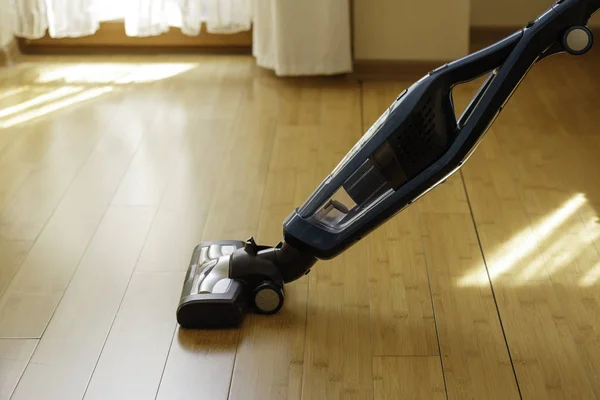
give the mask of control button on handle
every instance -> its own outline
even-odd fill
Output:
[[[396,101],[396,102],[401,100],[408,91],[408,89],[404,89],[397,97],[395,101]]]

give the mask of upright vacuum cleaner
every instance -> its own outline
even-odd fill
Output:
[[[600,0],[558,0],[553,6],[522,29],[492,46],[435,69],[402,93],[398,97],[307,200],[283,222],[283,241],[274,247],[259,245],[251,238],[245,241],[219,241],[202,243],[195,248],[185,279],[177,312],[178,323],[184,328],[198,329],[239,327],[246,311],[264,314],[276,314],[284,304],[284,285],[305,276],[318,260],[328,260],[336,257],[441,183],[462,167],[533,65],[551,55],[564,52],[579,56],[589,51],[593,43],[593,34],[587,26],[588,19],[600,8]],[[457,122],[452,97],[453,87],[480,77],[487,74],[487,78]]]

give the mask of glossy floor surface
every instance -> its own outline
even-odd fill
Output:
[[[200,240],[257,238],[260,243],[275,244],[280,240],[282,220],[305,199],[409,82],[376,81],[359,83],[348,79],[279,79],[257,69],[249,57],[193,57],[145,59],[30,59],[0,74],[0,400],[143,399],[595,399],[600,395],[600,58],[597,52],[581,58],[555,56],[535,67],[463,170],[336,260],[319,263],[308,276],[287,287],[285,308],[275,317],[249,316],[238,331],[179,331],[174,314],[191,251]],[[457,107],[465,104],[478,86],[472,83],[455,89]]]

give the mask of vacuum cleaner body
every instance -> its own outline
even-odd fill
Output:
[[[184,327],[201,328],[238,326],[247,310],[268,314],[277,313],[284,301],[283,285],[304,276],[317,261],[335,258],[391,218],[447,179],[464,165],[532,66],[549,55],[566,52],[576,55],[585,54],[592,47],[593,35],[586,25],[592,14],[600,8],[600,0],[560,0],[539,17],[517,32],[494,45],[432,71],[402,93],[397,98],[304,203],[290,214],[283,224],[283,241],[274,247],[258,246],[252,238],[244,242],[237,241],[211,242],[199,245],[194,252],[187,274],[177,314],[179,323]],[[456,116],[451,91],[456,85],[474,80],[487,74],[487,78],[460,118]]]
[[[585,26],[586,19],[574,2],[564,1],[555,5],[526,27],[492,46],[432,71],[399,96],[396,100],[303,205],[292,213],[284,223],[285,242],[322,259],[334,258],[375,229],[444,181],[466,162],[532,66],[542,58],[565,50],[561,39],[564,33],[573,32],[570,28],[579,27],[587,40],[581,50],[589,51],[592,41],[591,33]],[[452,90],[456,85],[474,80],[486,74],[487,78],[461,117],[457,120],[452,99]]]

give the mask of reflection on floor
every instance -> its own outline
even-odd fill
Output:
[[[145,63],[133,63],[129,62],[115,63],[97,62],[89,63],[71,63],[55,64],[33,63],[20,66],[15,75],[7,83],[19,86],[15,87],[6,86],[0,93],[0,99],[7,103],[0,112],[0,128],[9,128],[59,110],[94,98],[110,92],[116,88],[128,85],[154,82],[174,77],[195,67],[196,63],[171,63],[167,62]],[[17,104],[10,104],[11,100]]]
[[[463,277],[459,282],[460,285],[489,285],[489,278],[497,278],[519,266],[525,266],[525,268],[519,271],[517,281],[522,283],[535,282],[538,274],[544,271],[544,259],[536,255],[549,241],[552,245],[543,251],[551,262],[549,272],[565,266],[582,251],[584,247],[592,244],[594,240],[598,238],[598,232],[583,235],[582,240],[570,241],[571,235],[565,234],[566,226],[571,228],[567,231],[572,234],[579,226],[571,220],[580,218],[578,211],[585,202],[585,198],[582,194],[578,194],[564,204],[559,208],[539,221],[513,236],[510,241],[504,243],[491,254],[487,255],[487,259],[493,264],[493,268],[489,268],[486,272],[482,274],[480,268],[475,268],[476,272]]]

